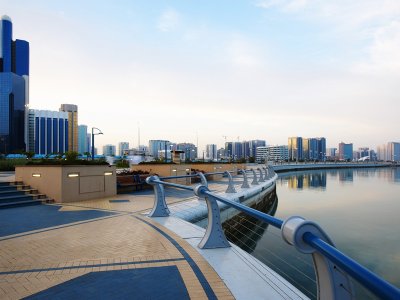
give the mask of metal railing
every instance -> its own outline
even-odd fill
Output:
[[[206,175],[227,175],[229,179],[227,193],[236,193],[231,172],[200,173],[188,175],[163,177],[153,176],[147,178],[146,182],[154,187],[155,199],[153,210],[149,213],[149,217],[167,217],[170,213],[165,200],[164,186],[168,186],[191,191],[197,196],[206,201],[208,210],[208,223],[205,234],[198,246],[203,249],[225,248],[231,247],[223,232],[220,215],[220,211],[217,201],[225,204],[281,230],[282,239],[302,253],[311,254],[316,275],[317,283],[317,293],[318,299],[354,299],[354,291],[349,276],[355,279],[363,286],[377,296],[384,299],[400,299],[400,290],[361,265],[335,248],[334,243],[318,224],[298,216],[293,216],[284,221],[229,199],[220,194],[209,191]],[[267,181],[276,179],[276,174],[271,167],[256,168],[260,172],[258,177],[255,169],[238,171],[243,175],[242,189],[250,188],[248,181],[247,173],[252,173],[253,177],[251,184],[255,186]],[[186,177],[197,177],[201,178],[201,184],[190,186],[163,181],[167,179],[185,178]]]

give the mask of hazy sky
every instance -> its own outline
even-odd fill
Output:
[[[353,142],[355,147],[368,146],[375,148],[379,144],[390,141],[399,141],[400,89],[400,0],[353,0],[319,1],[315,0],[193,1],[68,1],[0,0],[0,14],[10,15],[14,25],[14,38],[29,40],[31,49],[30,104],[31,108],[57,110],[62,102],[77,104],[79,108],[79,123],[100,128],[105,134],[96,138],[96,147],[108,143],[116,144],[120,141],[128,141],[135,147],[138,142],[138,122],[141,129],[141,144],[147,144],[148,139],[168,139],[175,142],[195,142],[197,132],[200,151],[207,142],[222,146],[226,135],[228,140],[264,139],[270,144],[287,144],[287,136],[326,137],[328,147],[337,145],[340,141]]]

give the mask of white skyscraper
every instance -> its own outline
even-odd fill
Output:
[[[217,152],[217,145],[215,144],[207,144],[206,147],[206,158],[209,160],[217,160],[218,157]]]
[[[123,156],[125,152],[129,150],[129,142],[119,142],[118,146],[118,150],[119,156]]]

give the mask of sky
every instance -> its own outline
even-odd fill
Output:
[[[165,139],[175,142],[197,142],[201,152],[206,144],[216,143],[221,148],[226,141],[261,139],[272,145],[287,144],[288,136],[327,137],[327,147],[337,147],[339,142],[353,143],[355,148],[366,146],[373,148],[388,141],[399,141],[400,84],[400,0],[348,0],[325,1],[321,0],[153,1],[116,0],[112,1],[0,0],[0,14],[10,16],[13,22],[13,37],[30,41],[30,108],[58,110],[61,103],[78,104],[80,124],[100,128],[105,135],[96,136],[96,147],[128,140],[131,147],[139,145],[138,130],[140,126],[140,144],[146,144],[151,139]]]

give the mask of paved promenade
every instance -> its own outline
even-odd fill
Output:
[[[0,210],[0,299],[18,299],[26,297],[30,299],[99,299],[118,299],[122,298],[151,299],[233,299],[232,294],[217,274],[197,251],[182,238],[142,214],[153,206],[153,196],[150,190],[129,195],[119,195],[115,197],[62,205],[39,205],[6,209]],[[176,193],[176,197],[168,197],[170,203],[182,201],[192,196],[168,189],[168,193],[172,196]]]

